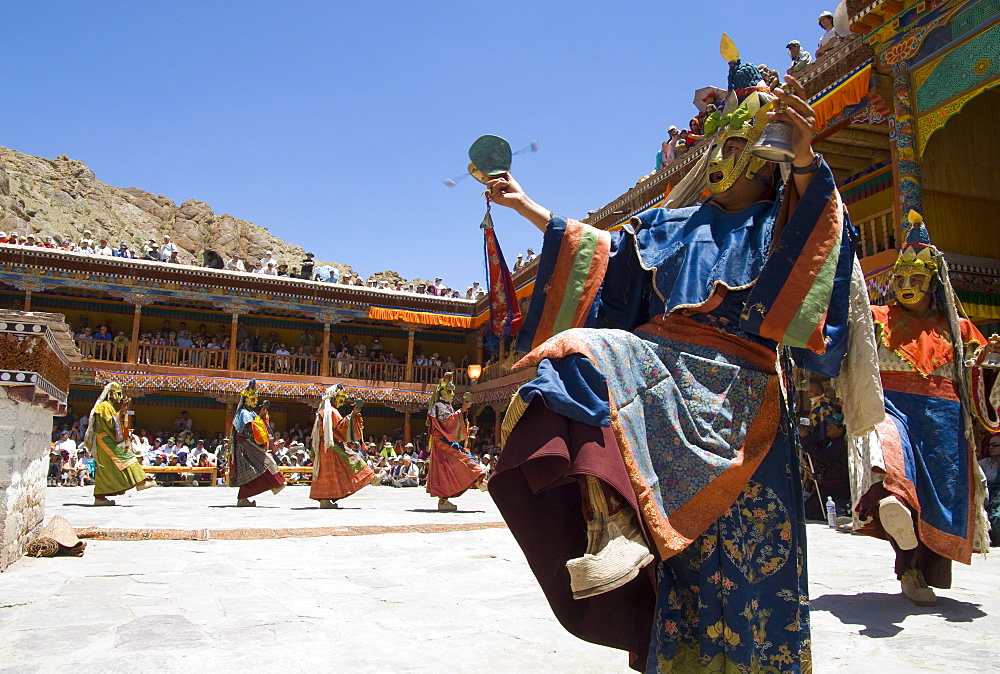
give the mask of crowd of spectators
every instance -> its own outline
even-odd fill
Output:
[[[344,334],[338,343],[331,339],[328,356],[331,364],[329,375],[320,375],[319,370],[323,355],[321,337],[309,327],[304,328],[295,343],[281,337],[274,331],[266,332],[241,326],[237,330],[237,369],[250,372],[334,376],[372,381],[404,381],[406,368],[406,354],[385,349],[377,335],[367,339],[359,334],[353,342]],[[215,369],[229,369],[230,332],[221,325],[200,324],[196,330],[190,329],[184,320],[175,327],[167,318],[157,330],[141,330],[137,346],[137,359],[140,364]],[[114,330],[112,318],[92,329],[88,316],[79,317],[75,336],[84,358],[128,363],[131,340],[124,330]],[[437,382],[447,371],[455,371],[462,380],[470,362],[466,355],[458,363],[449,355],[442,356],[437,352],[426,352],[418,342],[413,348],[414,381],[428,383]]]
[[[358,275],[342,273],[338,268],[328,265],[317,268],[314,254],[309,251],[296,267],[274,258],[273,250],[266,250],[264,256],[258,260],[246,259],[235,251],[227,262],[218,251],[208,250],[204,252],[201,266],[209,268],[354,286],[373,288],[398,292],[430,295],[458,299],[476,299],[485,292],[475,284],[464,293],[443,283],[442,278],[436,278],[433,283],[419,281],[409,282],[398,280],[391,282],[373,275],[366,280]],[[153,239],[144,242],[141,250],[134,250],[123,240],[114,248],[107,238],[94,239],[91,230],[84,230],[82,237],[77,241],[57,235],[43,237],[33,234],[23,236],[0,231],[0,244],[31,246],[85,254],[179,264],[185,263],[179,256],[188,254],[173,243],[169,235],[164,234],[162,244]]]

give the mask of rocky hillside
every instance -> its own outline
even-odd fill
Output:
[[[61,155],[55,159],[39,158],[0,146],[0,230],[10,234],[51,236],[78,242],[88,228],[96,239],[107,237],[113,248],[124,240],[136,251],[141,251],[149,238],[161,242],[164,234],[168,234],[181,250],[180,258],[182,263],[201,264],[204,250],[217,250],[227,259],[234,251],[249,259],[260,259],[267,250],[272,250],[275,258],[294,267],[304,256],[305,250],[270,234],[267,229],[226,214],[216,215],[209,204],[191,199],[179,205],[167,197],[150,193],[136,187],[120,188],[101,183],[83,162]],[[330,262],[318,262],[341,268],[342,273],[355,273],[349,265]]]

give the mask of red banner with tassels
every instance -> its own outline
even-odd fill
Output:
[[[484,231],[486,264],[488,276],[489,322],[491,332],[500,340],[517,334],[522,324],[522,319],[511,274],[506,264],[496,236],[488,202],[487,211],[481,226]]]

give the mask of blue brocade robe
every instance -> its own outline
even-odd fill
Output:
[[[794,348],[803,366],[835,376],[846,346],[847,294],[856,237],[845,217],[830,171],[823,165],[801,199],[787,193],[782,202],[762,201],[739,213],[727,213],[712,204],[683,209],[646,211],[620,232],[608,233],[556,217],[547,226],[534,295],[518,345],[534,349],[521,363],[538,367],[537,377],[515,394],[503,426],[509,437],[489,487],[562,624],[582,638],[632,652],[632,667],[649,671],[810,671],[810,657],[802,507],[792,418],[776,369],[778,342]],[[618,590],[583,600],[570,600],[565,560],[582,555],[587,543],[575,478],[595,474],[638,512],[658,560],[655,578],[641,576]],[[629,631],[645,627],[649,634],[636,639]]]

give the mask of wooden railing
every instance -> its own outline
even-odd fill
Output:
[[[455,385],[464,387],[471,385],[466,369],[455,366],[435,366],[413,365],[411,377],[407,378],[407,364],[354,359],[329,358],[327,373],[322,373],[322,357],[243,351],[237,351],[234,370],[251,373],[282,374],[331,377],[376,382],[391,382],[421,384],[436,384],[446,372],[452,372]],[[166,345],[153,345],[140,343],[136,350],[138,364],[146,365],[223,370],[229,370],[229,351],[225,349],[212,349]],[[128,363],[128,343],[122,344],[90,338],[75,338],[84,360]]]
[[[858,255],[862,258],[895,248],[897,244],[895,234],[895,227],[892,208],[856,221],[855,225],[859,228],[860,238],[858,249]]]

